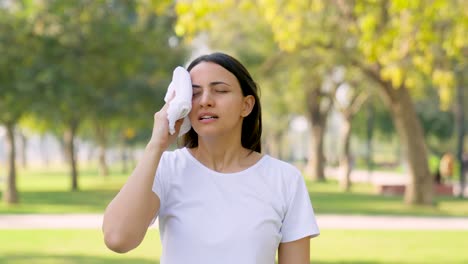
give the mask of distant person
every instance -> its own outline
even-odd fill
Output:
[[[433,175],[434,179],[434,181],[436,184],[440,184],[442,183],[442,179],[440,173],[440,158],[436,155],[432,154],[434,155],[430,155],[428,160],[429,162],[429,167],[431,175]]]
[[[440,172],[440,171],[438,168],[437,171],[436,171],[434,176],[434,180],[436,184],[442,184],[442,178]]]
[[[447,182],[453,177],[454,171],[454,167],[455,159],[453,155],[451,153],[447,152],[442,157],[440,161],[439,168],[439,170],[440,176],[443,182]]]
[[[278,264],[305,264],[310,262],[310,238],[320,234],[304,180],[298,169],[287,163],[261,153],[262,118],[257,85],[243,65],[235,59],[223,53],[214,53],[196,58],[188,67],[193,88],[192,107],[189,116],[192,127],[183,139],[182,148],[172,151],[166,149],[176,141],[177,134],[169,135],[167,113],[168,103],[154,115],[154,126],[152,136],[140,161],[124,186],[107,208],[104,215],[103,229],[106,246],[117,252],[126,252],[138,246],[143,239],[149,225],[158,217],[162,244],[161,264],[274,264],[278,253]],[[176,127],[177,133],[181,126],[180,120]]]

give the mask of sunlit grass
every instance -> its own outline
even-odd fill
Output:
[[[468,231],[428,231],[374,230],[351,230],[327,229],[322,231],[322,234],[311,242],[311,252],[313,263],[338,263],[345,264],[352,263],[369,264],[406,263],[404,264],[448,263],[455,264],[468,263],[468,252],[465,250],[468,245]]]
[[[79,191],[71,191],[71,178],[66,168],[59,168],[49,169],[31,169],[20,172],[17,178],[17,184],[21,202],[17,205],[6,205],[0,202],[0,214],[3,213],[101,213],[109,202],[116,194],[121,187],[125,182],[127,175],[112,169],[110,176],[106,177],[99,176],[96,169],[84,169],[80,170],[78,183]]]
[[[468,231],[445,231],[429,230],[425,231],[389,230],[338,230],[324,229],[319,237],[311,241],[311,263],[326,264],[348,264],[353,263],[376,264],[405,263],[468,263],[468,254],[465,249],[468,245]],[[114,253],[105,248],[100,230],[32,230],[0,230],[0,263],[23,264],[29,263],[48,264],[76,264],[80,263],[103,264],[158,263],[161,253],[158,230],[150,229],[146,238],[136,250],[124,255]],[[112,169],[112,176],[105,178],[99,177],[96,170],[92,168],[82,170],[80,176],[80,191],[70,192],[70,179],[65,168],[56,168],[52,170],[39,169],[23,171],[18,175],[18,187],[21,197],[21,205],[8,207],[0,203],[0,213],[102,213],[105,207],[126,180],[127,175]],[[375,194],[373,186],[364,184],[355,184],[351,193],[343,193],[339,191],[338,185],[335,181],[321,182],[307,182],[316,213],[321,214],[327,213],[417,215],[468,216],[468,201],[447,197],[437,197],[437,207],[409,207],[404,205],[401,197],[386,197]]]
[[[379,230],[336,230],[324,229],[319,237],[312,239],[311,244],[311,263],[328,264],[348,264],[352,263],[369,264],[411,263],[430,264],[448,263],[455,264],[468,263],[468,252],[466,248],[468,244],[468,231],[407,231],[393,230],[389,231]],[[76,264],[80,263],[103,264],[127,264],[140,263],[144,264],[157,263],[161,255],[161,246],[157,229],[151,229],[140,246],[135,250],[123,255],[111,252],[104,245],[101,232],[97,230],[0,230],[0,263],[19,264],[33,263],[46,264]]]
[[[79,191],[70,192],[71,180],[66,167],[55,167],[51,169],[37,168],[19,171],[18,177],[18,189],[20,193],[20,204],[10,206],[0,203],[0,214],[13,213],[102,213],[107,205],[125,182],[130,172],[122,173],[119,168],[111,168],[111,176],[107,177],[98,176],[97,169],[93,166],[84,166],[80,168],[79,185]],[[434,206],[409,206],[404,204],[402,196],[390,197],[376,194],[372,185],[362,183],[353,185],[351,192],[347,193],[340,192],[337,181],[332,180],[325,182],[316,182],[306,181],[315,210],[317,214],[349,214],[382,215],[386,214],[397,215],[436,216],[468,216],[468,199],[462,200],[456,197],[436,197]],[[0,189],[4,187],[2,183]]]
[[[0,230],[0,259],[0,263],[23,264],[35,263],[40,264],[80,264],[84,263],[99,264],[132,264],[136,263],[149,264],[154,264],[159,258],[161,249],[157,232],[150,228],[145,239],[139,247],[133,251],[124,255],[115,253],[107,249],[104,244],[102,234],[100,230]]]

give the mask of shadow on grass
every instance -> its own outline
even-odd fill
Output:
[[[118,191],[110,190],[84,190],[75,192],[65,191],[25,191],[20,194],[20,203],[21,207],[17,208],[12,207],[6,210],[0,210],[0,214],[5,213],[57,213],[57,211],[63,211],[63,213],[78,212],[98,213],[103,211],[108,204],[116,194]]]
[[[82,191],[71,192],[69,191],[27,192],[22,193],[22,199],[25,203],[32,204],[53,204],[76,205],[102,208],[100,207],[107,205],[110,201],[117,193],[117,191],[109,190],[84,190]]]
[[[98,256],[65,255],[41,255],[36,253],[26,254],[28,253],[19,255],[13,254],[7,254],[0,256],[0,264],[6,263],[11,264],[24,264],[28,263],[43,264],[49,263],[64,264],[80,264],[84,263],[89,264],[136,264],[134,263],[143,264],[159,264],[159,260],[151,260],[140,258],[114,258]],[[310,261],[310,264],[353,264],[357,263],[362,264],[378,264],[381,262],[367,261]]]
[[[388,209],[385,207],[374,207],[375,204],[389,203],[390,202],[401,203],[401,198],[395,197],[388,197],[370,194],[348,193],[335,193],[331,194],[327,192],[310,192],[310,196],[316,210],[322,213],[332,213],[355,214],[368,214],[372,215],[377,214],[383,214],[388,213]],[[327,205],[322,208],[320,204]]]
[[[15,254],[5,254],[0,256],[0,264],[6,263],[11,264],[27,264],[25,263],[44,264],[54,263],[59,264],[84,264],[82,263],[91,264],[136,264],[134,263],[143,264],[159,264],[159,260],[151,260],[140,258],[116,258],[97,256],[68,255],[43,255],[35,253],[17,255]]]
[[[310,264],[378,264],[382,262],[368,261],[310,261]]]

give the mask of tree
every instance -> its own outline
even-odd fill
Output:
[[[432,52],[446,49],[441,44],[447,39],[458,39],[457,45],[450,45],[455,51],[459,50],[467,43],[459,32],[463,24],[457,21],[464,17],[461,1],[384,1],[354,1],[356,2],[336,0],[331,2],[319,1],[305,1],[265,3],[265,17],[271,22],[277,41],[284,50],[295,50],[299,48],[319,46],[328,47],[330,52],[346,54],[351,65],[360,68],[365,75],[374,80],[389,108],[407,160],[411,180],[406,189],[405,202],[411,204],[433,204],[432,184],[433,180],[428,170],[427,155],[423,132],[412,101],[411,92],[423,88],[420,80],[427,76],[438,84],[442,95],[454,89],[450,84],[452,77],[450,70],[438,68]],[[325,27],[319,34],[305,34],[314,29],[320,29],[316,26]],[[446,52],[442,52],[439,57],[444,58]],[[447,27],[451,30],[439,30]],[[446,36],[447,32],[452,35]]]
[[[35,99],[40,92],[34,84],[34,79],[37,72],[37,63],[36,52],[38,48],[38,42],[26,20],[8,9],[5,9],[0,6],[0,49],[2,52],[0,59],[0,124],[4,125],[6,129],[8,170],[7,176],[6,187],[3,193],[3,200],[10,204],[17,203],[19,200],[16,183],[16,162],[15,133],[16,127],[21,117],[30,111],[35,102]]]
[[[459,180],[460,186],[462,186],[460,189],[459,197],[462,198],[464,197],[464,188],[466,179],[465,179],[468,168],[466,162],[467,157],[464,149],[465,143],[465,136],[467,131],[468,131],[466,119],[466,114],[468,111],[468,105],[466,102],[467,99],[466,88],[467,83],[466,78],[466,74],[461,74],[462,71],[457,69],[457,74],[458,79],[457,86],[457,91],[456,98],[457,96],[457,101],[455,109],[457,129],[457,145],[456,156],[458,161],[460,165],[459,170],[460,179]],[[466,73],[466,64],[463,66]]]
[[[464,58],[462,51],[466,48],[466,19],[462,1],[401,1],[397,0],[363,1],[345,1],[341,0],[327,1],[319,0],[309,1],[260,1],[219,2],[210,5],[203,1],[192,1],[194,8],[190,10],[190,3],[180,1],[177,5],[179,15],[178,33],[189,34],[210,26],[217,13],[234,10],[234,4],[238,4],[240,10],[254,8],[259,11],[258,16],[266,23],[270,25],[275,40],[281,50],[292,53],[304,50],[317,50],[336,56],[330,63],[334,65],[342,65],[356,67],[377,84],[376,88],[380,93],[388,106],[404,152],[409,169],[410,181],[406,189],[405,202],[411,204],[432,204],[433,200],[432,184],[433,180],[429,172],[424,133],[414,107],[413,95],[424,90],[424,79],[430,79],[439,89],[442,100],[447,102],[454,90],[453,64],[440,64],[450,58]]]
[[[355,116],[369,96],[362,87],[366,83],[360,78],[355,79],[357,74],[348,74],[355,78],[354,79],[350,79],[342,85],[338,87],[338,89],[335,100],[336,100],[336,106],[343,116],[344,121],[342,124],[341,136],[342,146],[340,164],[341,169],[340,184],[341,189],[345,191],[350,191],[351,187],[351,181],[350,176],[355,159],[351,153],[351,137],[353,120]]]
[[[142,109],[146,106],[158,105],[155,98],[163,98],[158,90],[165,90],[171,75],[171,69],[182,62],[185,50],[171,44],[169,40],[174,36],[170,26],[173,20],[170,14],[156,14],[161,6],[152,2],[144,3],[97,1],[84,0],[71,2],[50,0],[36,4],[34,16],[39,18],[36,24],[39,33],[47,43],[47,48],[43,50],[45,64],[49,65],[42,73],[42,83],[47,89],[46,99],[50,106],[42,109],[49,113],[43,116],[63,126],[65,151],[70,167],[72,181],[71,190],[78,190],[78,172],[74,142],[79,132],[79,128],[84,126],[94,131],[93,138],[100,148],[100,166],[102,174],[106,174],[105,151],[107,146],[110,129],[118,129],[122,120],[126,120],[129,127],[134,119],[145,118],[139,113],[129,118],[125,117],[135,112],[124,112],[129,109]],[[161,2],[166,8],[167,2]]]
[[[239,5],[232,2],[225,2],[214,4],[201,1],[191,1],[189,2],[178,2],[176,9],[179,15],[176,31],[189,40],[199,33],[203,35],[207,30],[210,47],[220,47],[224,50],[232,51],[239,56],[256,75],[257,79],[262,83],[262,100],[265,112],[266,137],[270,143],[266,145],[275,152],[285,130],[292,114],[306,112],[312,125],[310,156],[306,169],[306,173],[315,179],[324,180],[324,169],[325,159],[323,153],[323,138],[327,116],[333,102],[332,97],[336,86],[327,91],[322,90],[332,83],[323,76],[330,76],[335,66],[331,63],[317,63],[329,60],[331,57],[321,52],[320,48],[316,50],[306,49],[291,53],[279,50],[269,23],[260,16],[263,6],[247,1],[240,1]],[[298,103],[298,99],[303,99],[304,103]],[[235,40],[239,45],[231,45]]]
[[[444,52],[438,56],[431,58],[434,51],[442,51],[444,41],[456,36],[457,34],[447,37],[440,29],[449,21],[463,16],[459,11],[459,1],[434,1],[429,3],[425,1],[380,1],[374,5],[357,1],[355,5],[348,5],[343,1],[336,1],[342,17],[350,24],[355,26],[348,31],[356,30],[357,49],[366,60],[355,59],[354,64],[361,68],[368,76],[377,82],[391,113],[408,163],[411,180],[407,187],[405,194],[405,203],[416,204],[432,204],[433,200],[432,188],[433,178],[428,169],[427,152],[424,140],[424,133],[414,107],[411,95],[424,89],[422,80],[428,77],[437,85],[442,95],[454,89],[450,84],[451,76],[450,70],[439,68],[436,61],[445,57]],[[449,28],[459,23],[453,22]]]

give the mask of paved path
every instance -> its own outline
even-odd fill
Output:
[[[386,171],[376,171],[370,172],[363,170],[355,170],[357,169],[351,171],[350,178],[352,182],[366,182],[376,184],[380,184],[384,183],[389,184],[405,184],[409,182],[409,176],[403,173]],[[326,167],[325,170],[325,175],[329,178],[335,178],[339,177],[340,173],[340,169],[336,167]]]
[[[468,217],[418,217],[396,216],[374,216],[352,215],[333,215],[318,215],[317,220],[320,228],[325,229],[387,229],[410,230],[468,230]],[[0,215],[0,229],[100,229],[102,221],[102,215],[98,214],[73,214],[53,215],[35,214],[33,215]],[[151,227],[157,229],[157,223]]]

